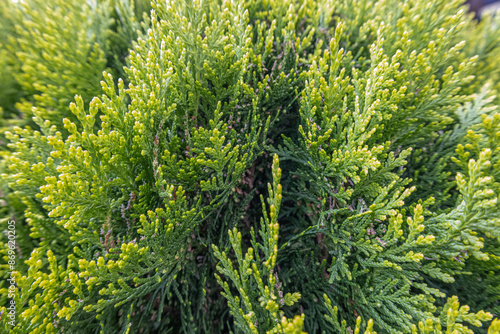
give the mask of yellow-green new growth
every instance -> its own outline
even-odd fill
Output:
[[[267,201],[270,209],[267,209],[262,196],[263,216],[259,232],[262,241],[257,243],[254,232],[252,242],[254,249],[249,247],[243,259],[241,244],[241,234],[235,227],[229,234],[232,248],[237,260],[237,265],[235,270],[233,263],[226,252],[220,252],[217,246],[213,245],[215,255],[220,261],[216,268],[234,285],[242,299],[240,304],[239,297],[233,295],[227,281],[223,281],[220,276],[216,274],[217,280],[224,290],[223,295],[228,301],[231,313],[238,320],[236,324],[244,333],[259,333],[265,330],[269,333],[302,333],[303,317],[296,316],[293,320],[285,317],[281,310],[284,305],[291,306],[301,298],[298,292],[284,294],[276,272],[275,267],[278,254],[278,245],[279,231],[278,216],[282,198],[281,173],[278,156],[273,155],[272,171],[273,183],[268,185],[268,196]],[[257,309],[264,310],[267,314],[266,318],[257,320],[256,312],[262,313]],[[254,298],[258,298],[259,304],[255,303]],[[264,255],[261,259],[259,251]]]

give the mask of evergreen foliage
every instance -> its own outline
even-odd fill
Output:
[[[459,1],[375,0],[191,0],[187,1],[71,0],[0,0],[0,110],[3,114],[0,127],[0,225],[6,232],[8,221],[16,221],[16,248],[11,251],[6,233],[0,237],[0,307],[1,331],[7,333],[272,333],[500,333],[500,98],[500,17],[487,17],[477,23]],[[10,278],[15,279],[16,320],[11,322],[8,316]],[[16,271],[11,274],[9,262],[15,252]]]

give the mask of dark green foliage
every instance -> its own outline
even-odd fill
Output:
[[[47,1],[31,0],[20,3],[1,0],[0,45],[2,85],[0,94],[2,150],[0,194],[3,230],[11,219],[16,220],[16,318],[14,326],[6,316],[10,250],[4,234],[1,241],[2,293],[0,316],[2,331],[14,333],[410,333],[500,333],[500,289],[500,115],[498,107],[500,31],[497,18],[487,17],[478,24],[457,1],[331,0],[152,1]]]

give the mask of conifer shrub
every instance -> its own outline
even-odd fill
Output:
[[[459,1],[429,0],[242,0],[136,1],[0,0],[0,67],[1,153],[0,168],[1,256],[0,307],[1,333],[500,333],[500,152],[500,17],[488,16],[476,22]],[[15,223],[15,244],[7,230]],[[15,318],[8,314],[15,303]]]

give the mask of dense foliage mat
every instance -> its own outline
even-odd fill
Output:
[[[0,0],[0,172],[1,254],[0,307],[1,333],[500,333],[500,257],[500,18],[486,15],[478,23],[457,0],[166,0],[154,2],[121,0]]]

